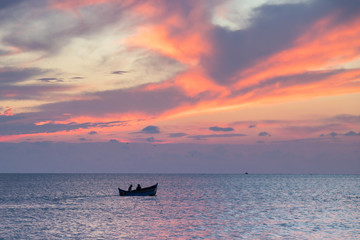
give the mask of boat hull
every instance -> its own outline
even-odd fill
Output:
[[[120,197],[121,196],[155,196],[157,191],[157,185],[159,184],[155,184],[155,185],[145,188],[143,188],[140,190],[126,191],[119,188],[118,188]]]

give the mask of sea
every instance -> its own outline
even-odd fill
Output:
[[[360,239],[360,175],[321,175],[231,174],[0,174],[0,239]],[[158,183],[158,191],[156,196],[136,197],[119,196],[118,187],[125,189],[131,184],[145,187]]]

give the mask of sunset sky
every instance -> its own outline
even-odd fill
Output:
[[[0,5],[0,159],[6,171],[23,171],[14,166],[28,156],[26,152],[14,154],[15,149],[36,149],[40,143],[57,144],[57,151],[62,152],[60,144],[77,148],[86,145],[89,149],[97,144],[124,144],[137,146],[136,152],[145,158],[148,154],[148,146],[162,146],[159,155],[171,152],[176,146],[184,152],[198,144],[201,153],[210,153],[212,147],[223,147],[230,156],[233,166],[241,166],[234,156],[240,152],[253,171],[266,172],[261,166],[267,157],[255,156],[257,146],[263,152],[284,151],[290,148],[305,153],[309,162],[323,154],[317,149],[331,149],[335,155],[346,151],[347,169],[360,173],[360,2],[353,0],[183,0],[179,1],[163,0],[1,0]],[[192,164],[206,164],[207,154],[192,163],[187,154],[160,170],[175,172],[179,166],[183,172],[191,171]],[[51,152],[42,152],[40,157],[49,158]],[[136,171],[129,163],[127,171]],[[284,154],[280,158],[284,161],[290,161]],[[53,168],[42,169],[38,171],[54,171]],[[139,156],[138,165],[144,164]],[[106,147],[101,150],[106,152],[111,151]],[[337,159],[340,166],[344,159]],[[303,166],[307,172],[312,168]],[[343,150],[337,150],[332,146],[337,146]],[[332,169],[336,169],[336,158]],[[114,150],[112,157],[119,153]],[[10,167],[11,159],[16,159]],[[324,157],[322,164],[327,165]],[[38,161],[34,166],[42,165]]]

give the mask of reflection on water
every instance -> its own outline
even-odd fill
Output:
[[[356,175],[152,175],[148,174],[128,175],[104,174],[48,174],[30,175],[2,174],[0,178],[0,238],[37,239],[91,238],[102,239],[120,238],[129,239],[188,239],[192,238],[223,239],[243,238],[248,239],[274,239],[279,238],[302,239],[357,239],[360,235],[360,176]],[[117,187],[127,188],[130,183],[135,184],[140,183],[143,187],[159,182],[158,195],[154,197],[118,197]]]

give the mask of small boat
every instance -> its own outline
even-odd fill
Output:
[[[119,188],[118,188],[120,197],[121,196],[155,196],[156,194],[158,182],[154,185],[149,187],[143,188],[142,188],[139,190],[126,191]]]

